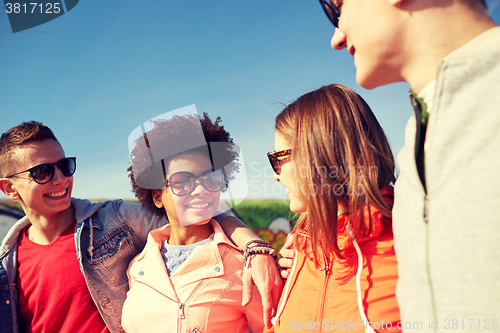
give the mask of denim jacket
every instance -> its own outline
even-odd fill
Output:
[[[140,204],[132,203],[126,203],[120,200],[92,203],[86,200],[72,198],[72,203],[75,209],[76,222],[75,231],[76,256],[79,261],[81,270],[95,304],[106,324],[111,332],[123,332],[120,319],[123,305],[128,289],[128,279],[126,273],[129,263],[144,247],[146,243],[148,232],[169,222],[165,216],[154,215],[145,210]],[[16,289],[17,243],[20,232],[30,223],[27,217],[23,217],[13,226],[4,239],[0,247],[0,333],[18,333],[18,293]],[[223,219],[227,214],[217,216],[217,220]]]

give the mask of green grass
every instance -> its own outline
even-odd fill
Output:
[[[291,219],[295,214],[289,210],[289,200],[253,200],[247,199],[237,205],[233,209],[238,215],[251,229],[255,230],[268,227],[271,221],[280,216]]]

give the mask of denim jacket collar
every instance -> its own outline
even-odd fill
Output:
[[[27,217],[28,216],[24,216],[24,217],[17,221],[4,238],[1,244],[0,249],[0,259],[2,258],[10,251],[15,247],[20,233],[23,229],[31,224],[31,223]]]
[[[95,214],[99,209],[107,204],[107,202],[91,203],[91,201],[74,198],[72,198],[72,203],[75,209],[75,217],[78,223],[83,223],[85,226],[90,227],[89,217]],[[92,222],[92,226],[97,228],[102,229],[102,223],[95,216]]]

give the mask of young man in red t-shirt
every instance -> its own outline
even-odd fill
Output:
[[[10,148],[8,142],[3,142],[2,150],[11,150],[9,156],[2,155],[1,171],[3,175],[8,175],[0,181],[2,191],[11,198],[19,202],[32,224],[20,232],[18,240],[17,274],[16,283],[19,296],[19,325],[22,332],[109,332],[91,297],[78,263],[73,233],[75,224],[74,208],[71,204],[71,193],[73,185],[73,176],[76,166],[76,159],[66,158],[64,151],[50,129],[44,126],[33,124],[17,131],[18,134],[24,132],[34,135],[35,139]]]

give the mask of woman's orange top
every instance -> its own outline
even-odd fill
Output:
[[[341,216],[338,221],[338,238],[339,246],[345,259],[341,259],[323,252],[324,259],[319,260],[319,268],[315,264],[309,237],[305,231],[297,232],[302,247],[296,252],[290,278],[287,281],[281,297],[277,315],[274,319],[275,325],[271,330],[264,330],[264,332],[334,332],[338,331],[366,332],[358,304],[358,296],[356,284],[356,274],[359,258],[352,241],[345,232],[350,216]],[[390,217],[385,216],[371,205],[372,231],[369,235],[356,237],[364,260],[360,282],[363,311],[375,332],[401,332],[400,316],[395,294],[396,284],[398,276],[396,258],[393,245],[392,221]],[[385,187],[382,191],[385,199],[392,204],[393,196],[392,187]],[[367,207],[364,214],[368,214]]]

